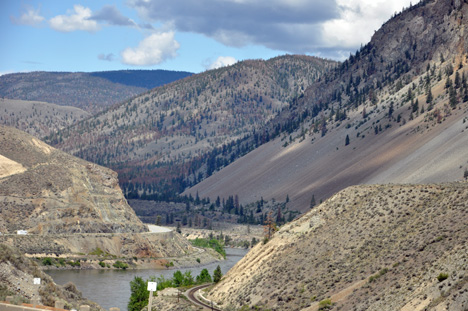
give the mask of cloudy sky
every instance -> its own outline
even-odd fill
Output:
[[[231,64],[244,59],[265,59],[284,54],[306,54],[339,60],[343,60],[363,44],[367,43],[374,32],[395,13],[410,5],[411,0],[178,0],[118,0],[114,1],[46,0],[0,0],[0,43],[0,74],[28,71],[95,71],[129,69],[163,69],[196,72]]]

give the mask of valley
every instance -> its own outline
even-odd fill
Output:
[[[127,276],[151,276],[153,272],[189,267],[195,271],[221,264],[227,255],[223,247],[233,247],[246,256],[214,278],[179,273],[173,280],[160,279],[161,290],[169,286],[153,302],[153,309],[191,310],[196,308],[186,299],[180,305],[176,293],[206,283],[199,292],[220,310],[307,311],[339,310],[468,311],[468,2],[456,0],[423,0],[394,14],[355,52],[341,62],[308,55],[284,55],[266,59],[242,60],[224,59],[229,65],[212,67],[198,74],[152,70],[130,70],[91,72],[35,72],[0,75],[0,300],[9,295],[22,302],[38,297],[49,307],[62,300],[69,310],[81,303],[90,304],[93,311],[103,307],[86,300],[73,284],[57,285],[41,271],[48,270],[70,276],[76,271],[94,270],[89,274],[118,276],[121,270],[133,270]],[[128,310],[140,311],[147,307],[147,280],[134,281]],[[36,288],[27,284],[38,275],[47,281]],[[142,41],[139,47],[120,54],[139,51],[150,41]],[[103,22],[99,14],[85,20]],[[169,34],[174,49],[178,42]]]

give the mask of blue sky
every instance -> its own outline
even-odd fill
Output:
[[[367,43],[376,30],[395,13],[410,5],[410,0],[183,0],[123,0],[119,1],[41,0],[1,0],[0,5],[0,38],[2,45],[0,52],[0,74],[16,72],[43,71],[96,71],[130,69],[162,69],[196,72],[227,65],[246,59],[266,59],[283,54],[305,54],[339,60],[343,60],[363,44]]]

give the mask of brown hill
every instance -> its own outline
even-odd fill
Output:
[[[468,13],[467,3],[440,0],[436,1],[423,1],[391,19],[375,34],[370,42],[348,60],[307,89],[304,95],[265,127],[272,133],[277,128],[285,128],[295,119],[298,125],[294,131],[277,132],[277,138],[254,151],[184,193],[215,199],[218,195],[222,198],[237,194],[241,203],[255,202],[261,198],[283,200],[289,195],[291,207],[303,211],[308,210],[312,196],[317,200],[324,199],[350,185],[370,183],[436,182],[461,180],[468,163],[465,156],[468,152],[468,137],[465,133],[468,111],[466,50],[464,46],[467,22],[461,16]],[[427,100],[430,92],[432,96],[432,101]]]
[[[295,221],[284,226],[266,244],[260,243],[247,254],[223,279],[209,294],[209,298],[230,310],[249,310],[255,306],[255,310],[337,310],[465,310],[468,306],[468,244],[468,183],[450,183],[434,185],[393,185],[355,186],[343,190]]]
[[[258,60],[244,61],[231,66],[205,72],[152,90],[49,137],[47,141],[61,149],[85,159],[115,169],[119,174],[121,181],[144,193],[164,192],[165,187],[176,192],[183,189],[186,184],[193,184],[211,173],[217,167],[230,160],[216,161],[208,168],[205,163],[207,153],[219,147],[218,153],[223,153],[223,146],[249,135],[260,129],[282,110],[287,108],[291,100],[329,69],[335,66],[336,62],[305,56],[283,56],[266,61]]]
[[[78,121],[90,116],[88,112],[74,107],[51,104],[43,102],[16,100],[2,98],[0,101],[0,124],[17,128],[39,138],[50,135],[58,130],[71,125]]]
[[[128,205],[118,185],[117,174],[110,170],[81,160],[49,146],[35,138],[16,129],[2,126],[0,132],[0,214],[2,230],[13,234],[16,230],[24,229],[37,234],[120,232],[146,232],[147,230]]]
[[[178,265],[197,265],[195,258],[201,258],[203,264],[219,259],[208,251],[202,254],[177,232],[149,233],[147,226],[140,221],[125,199],[118,184],[117,174],[109,169],[78,159],[52,147],[25,133],[13,128],[0,126],[0,243],[13,245],[23,252],[37,256],[60,256],[79,258],[85,256],[110,255],[114,258],[122,258],[136,267],[145,263],[134,258],[150,257],[158,259],[148,261],[148,266],[154,265],[160,268],[168,257]],[[27,230],[27,235],[17,235],[17,230]]]

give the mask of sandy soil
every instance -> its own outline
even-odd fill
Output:
[[[26,171],[26,167],[25,169],[21,164],[7,158],[1,155],[0,156],[0,178],[2,178],[16,174],[22,173],[22,172]]]

